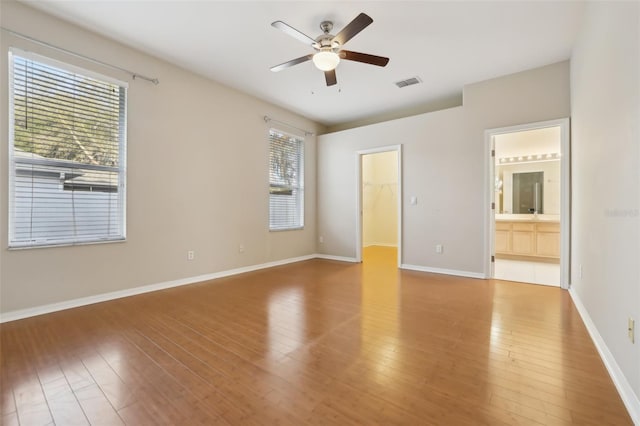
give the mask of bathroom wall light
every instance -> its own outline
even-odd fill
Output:
[[[561,159],[561,153],[546,153],[544,154],[528,155],[524,156],[512,157],[501,157],[496,160],[501,164],[510,163],[516,164],[519,163],[531,163],[536,162],[553,161]]]

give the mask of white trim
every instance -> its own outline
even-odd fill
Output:
[[[484,193],[484,198],[487,203],[484,210],[484,215],[485,223],[484,232],[485,250],[489,250],[484,255],[485,263],[484,274],[485,278],[493,278],[495,275],[495,262],[491,262],[491,257],[495,255],[495,209],[491,209],[491,204],[495,202],[495,157],[491,155],[495,148],[494,135],[493,130],[485,130],[485,167],[484,174],[485,178]]]
[[[416,265],[406,264],[401,264],[399,268],[403,269],[424,272],[457,276],[480,279],[484,279],[486,278],[484,273],[472,272],[468,271],[454,270],[449,269],[428,267]]]
[[[560,219],[561,223],[561,245],[560,250],[561,256],[560,263],[560,284],[561,288],[568,289],[570,286],[570,268],[571,222],[571,154],[570,149],[571,145],[570,140],[570,121],[568,118],[556,121],[560,122],[561,134],[561,215]]]
[[[332,260],[344,262],[355,263],[361,262],[354,257],[352,257],[336,256],[324,254],[317,254],[316,253],[315,258],[327,260]]]
[[[397,203],[397,262],[399,268],[402,264],[402,221],[403,215],[402,211],[403,201],[403,182],[402,178],[403,174],[402,167],[402,144],[386,146],[356,151],[355,159],[356,165],[356,224],[356,254],[355,258],[357,262],[362,262],[363,233],[362,214],[362,156],[372,154],[386,152],[397,152],[397,184],[398,188]]]
[[[322,255],[313,254],[303,256],[275,261],[207,274],[170,281],[153,284],[112,292],[95,295],[26,309],[11,311],[0,315],[0,323],[8,322],[35,316],[73,308],[107,301],[136,295],[160,290],[202,282],[258,270],[313,259]]]
[[[596,348],[608,371],[627,409],[632,420],[636,425],[640,425],[640,400],[629,383],[593,322],[586,308],[574,290],[569,289],[569,293],[596,347]]]
[[[485,242],[484,257],[485,261],[484,272],[486,277],[490,278],[494,276],[494,272],[491,257],[494,253],[495,217],[495,210],[491,210],[491,204],[494,200],[494,171],[495,167],[491,152],[494,148],[493,137],[501,134],[554,127],[560,127],[561,133],[561,160],[561,203],[560,222],[561,226],[560,269],[560,288],[569,289],[570,278],[569,274],[570,266],[570,157],[569,118],[559,119],[485,130],[484,134],[485,140],[485,210],[484,215],[485,219],[484,236]]]

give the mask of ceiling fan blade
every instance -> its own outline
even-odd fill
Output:
[[[307,61],[312,59],[313,55],[314,54],[310,54],[305,56],[294,59],[278,65],[272,67],[269,69],[273,72],[277,72],[282,70]]]
[[[337,79],[335,69],[334,70],[326,71],[324,72],[327,86],[331,86],[337,84]]]
[[[360,62],[383,67],[387,65],[389,61],[389,58],[362,53],[344,50],[339,52],[340,58],[348,60]]]
[[[313,46],[317,46],[316,40],[310,37],[282,21],[276,21],[271,24],[274,28],[279,29],[285,33],[301,41],[306,44]]]
[[[373,19],[364,13],[361,13],[354,19],[335,36],[331,41],[336,41],[342,46],[348,41],[369,25],[373,22]]]

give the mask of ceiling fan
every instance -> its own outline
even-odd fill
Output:
[[[330,33],[334,24],[330,21],[323,21],[320,25],[323,34],[314,39],[301,32],[282,21],[275,21],[270,25],[314,48],[317,52],[297,58],[270,68],[274,73],[301,63],[312,60],[316,67],[324,72],[327,86],[337,85],[337,80],[335,70],[341,59],[360,62],[383,67],[389,62],[389,58],[345,50],[341,50],[344,44],[373,22],[373,19],[364,13],[361,13],[354,19],[335,36]]]

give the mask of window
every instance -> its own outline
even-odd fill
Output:
[[[304,139],[286,134],[272,128],[269,133],[269,230],[280,230],[301,229],[304,225]]]
[[[126,85],[108,78],[36,55],[12,49],[10,53],[10,85],[9,150],[10,172],[9,221],[9,247],[29,247],[120,240],[125,239],[125,193]]]

